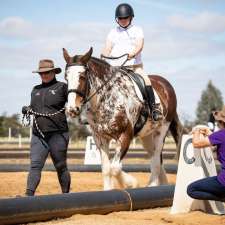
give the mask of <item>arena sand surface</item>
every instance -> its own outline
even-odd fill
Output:
[[[33,223],[29,223],[32,224],[45,225],[49,224],[76,225],[144,225],[215,225],[225,225],[225,216],[212,215],[197,211],[186,214],[172,215],[170,213],[170,208],[156,208],[154,209],[142,210],[130,212],[117,212],[104,215],[82,215],[78,214],[66,219],[59,219],[45,222]],[[17,195],[23,195],[26,184],[27,173],[23,172],[13,173],[0,173],[0,178],[1,182],[0,187],[0,198],[10,197],[14,197]],[[71,175],[72,181],[71,192],[86,191],[93,191],[102,190],[102,179],[100,173],[83,173],[73,172]],[[42,179],[37,191],[37,195],[46,194],[52,194],[61,193],[55,172],[42,172]],[[138,180],[142,188],[147,185],[149,174],[145,173],[132,173]],[[176,175],[168,175],[169,181],[170,184],[174,184],[176,179]]]

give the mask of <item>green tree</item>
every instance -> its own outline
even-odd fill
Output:
[[[14,114],[8,117],[6,113],[2,113],[4,114],[0,115],[0,136],[2,137],[6,137],[8,136],[9,128],[11,128],[11,133],[12,137],[17,137],[19,133],[20,134],[24,137],[29,136],[29,127],[23,127],[20,120],[20,114]]]
[[[196,111],[196,123],[201,124],[206,124],[209,118],[210,113],[211,113],[213,109],[219,110],[222,108],[223,104],[223,98],[220,90],[214,86],[211,80],[210,80],[207,85],[206,89],[202,91],[202,93],[200,101],[199,100],[198,105]]]

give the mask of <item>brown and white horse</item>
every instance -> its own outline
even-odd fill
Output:
[[[146,105],[137,97],[133,84],[129,76],[119,68],[114,68],[104,61],[100,59],[92,57],[92,48],[84,55],[69,56],[67,50],[63,49],[63,54],[67,64],[66,65],[65,78],[68,83],[68,97],[67,112],[74,117],[78,116],[85,104],[89,104],[88,109],[87,118],[95,141],[98,149],[100,150],[102,163],[102,171],[104,183],[104,190],[114,189],[114,178],[124,188],[130,188],[139,186],[137,180],[132,176],[122,171],[122,165],[121,161],[125,155],[134,136],[134,127],[139,117],[140,113]],[[177,145],[182,131],[182,126],[179,121],[176,109],[177,104],[175,92],[169,82],[160,76],[155,75],[149,77],[160,99],[163,110],[164,117],[161,121],[155,122],[149,117],[143,128],[137,134],[143,144],[144,149],[146,150],[151,158],[150,162],[151,168],[151,177],[149,181],[149,186],[155,186],[167,183],[166,175],[161,160],[161,153],[167,132],[171,131]],[[116,142],[116,146],[115,153],[112,159],[109,158],[109,143],[113,138]]]

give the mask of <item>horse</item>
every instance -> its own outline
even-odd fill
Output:
[[[66,62],[65,75],[68,85],[68,101],[66,111],[71,117],[79,117],[83,109],[86,108],[87,120],[90,126],[96,145],[100,152],[102,166],[103,184],[104,190],[109,190],[115,188],[116,181],[121,188],[134,188],[139,186],[137,180],[132,176],[122,170],[122,160],[126,154],[132,139],[136,136],[141,140],[143,147],[147,152],[150,158],[151,176],[147,186],[156,186],[168,183],[165,171],[163,167],[161,155],[166,135],[170,131],[175,141],[177,146],[179,146],[183,127],[179,120],[176,108],[177,106],[176,94],[171,84],[165,79],[158,75],[154,75],[148,76],[151,81],[152,85],[159,97],[162,106],[163,118],[159,121],[155,121],[149,116],[140,130],[135,135],[134,128],[141,113],[146,106],[137,96],[133,83],[127,73],[121,67],[113,67],[104,60],[92,56],[93,49],[91,49],[83,55],[70,56],[67,50],[63,48],[63,55]],[[116,144],[115,152],[112,158],[109,157],[109,145],[111,140],[115,140]]]

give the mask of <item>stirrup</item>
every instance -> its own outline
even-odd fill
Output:
[[[153,105],[153,109],[151,113],[151,114],[153,121],[158,121],[162,119],[163,117],[161,110],[159,108],[159,104],[155,104],[157,105]]]

